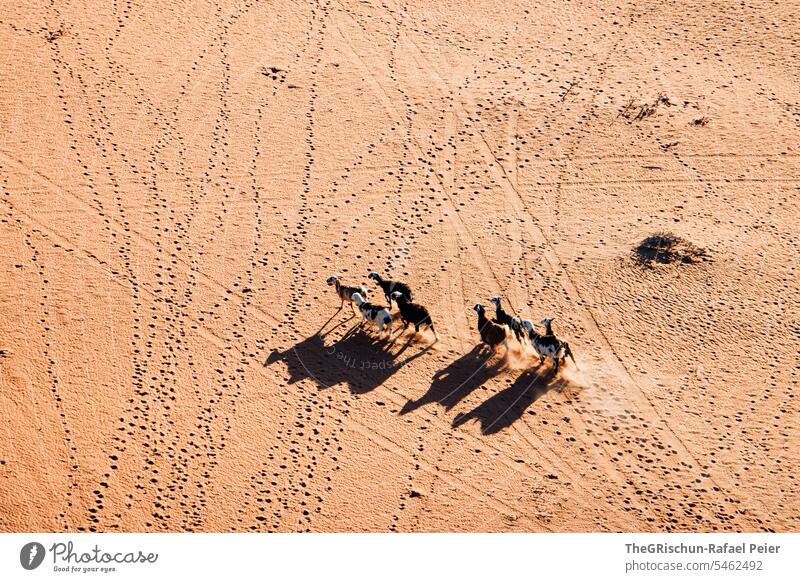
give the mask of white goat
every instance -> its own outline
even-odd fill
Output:
[[[372,326],[377,326],[377,330],[379,335],[383,333],[385,325],[389,336],[391,336],[392,324],[392,316],[388,309],[384,307],[372,304],[366,301],[360,293],[357,292],[352,294],[352,300],[357,305],[362,316],[362,323],[367,322]]]
[[[543,364],[546,358],[550,358],[553,362],[554,370],[558,371],[559,365],[565,361],[566,357],[570,357],[577,366],[569,345],[566,341],[559,340],[556,336],[549,334],[545,335],[537,333],[534,329],[534,324],[528,320],[524,320],[523,325],[528,333],[531,344],[538,355],[540,359],[540,364]]]

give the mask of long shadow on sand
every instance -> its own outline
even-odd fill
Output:
[[[406,414],[430,403],[439,403],[448,410],[453,407],[472,392],[501,371],[497,363],[489,366],[488,361],[491,357],[491,353],[484,352],[482,345],[477,345],[475,348],[436,373],[427,392],[417,400],[408,401],[399,413]]]
[[[326,344],[324,335],[314,334],[282,352],[273,351],[263,365],[268,366],[278,361],[284,361],[289,371],[288,383],[293,384],[305,379],[312,379],[320,388],[329,388],[344,382],[352,393],[361,394],[369,392],[382,384],[394,373],[429,350],[429,345],[410,355],[405,354],[413,344],[413,338],[402,339],[394,343],[387,342],[353,327],[349,329],[339,341]]]
[[[451,425],[455,428],[472,419],[477,419],[480,423],[482,434],[494,434],[509,426],[521,418],[527,408],[543,395],[551,389],[556,388],[560,390],[566,383],[562,380],[557,378],[551,368],[538,367],[527,370],[520,375],[513,384],[493,396],[469,412],[457,414]]]

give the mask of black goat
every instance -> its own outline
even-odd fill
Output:
[[[371,272],[368,277],[369,279],[373,279],[383,290],[390,308],[391,309],[392,293],[396,291],[402,293],[408,301],[413,301],[413,298],[411,290],[407,284],[397,281],[385,280],[376,272]]]
[[[514,317],[505,311],[501,305],[501,298],[498,296],[494,296],[489,299],[495,304],[496,312],[494,322],[501,325],[507,325],[513,332],[518,342],[522,343],[522,340],[525,336],[522,325],[522,320],[518,317]]]
[[[395,300],[398,306],[400,313],[400,318],[404,324],[403,329],[405,330],[410,323],[414,325],[415,331],[418,332],[420,325],[427,325],[433,332],[436,339],[438,341],[438,335],[434,328],[433,322],[427,309],[422,305],[410,302],[401,291],[394,291],[390,294]]]
[[[494,322],[488,319],[485,314],[485,308],[480,304],[476,304],[473,309],[478,313],[478,329],[482,342],[495,350],[496,346],[503,342],[506,348],[508,348],[507,341],[507,332],[505,327]]]
[[[511,326],[512,316],[505,311],[501,305],[501,298],[498,296],[494,296],[489,299],[495,306],[496,310],[496,314],[493,322],[503,325]]]

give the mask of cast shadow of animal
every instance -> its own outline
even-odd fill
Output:
[[[408,401],[401,410],[400,414],[406,414],[430,403],[439,403],[448,411],[472,392],[501,371],[501,367],[499,362],[488,364],[492,354],[483,350],[483,344],[479,344],[466,354],[451,363],[446,367],[436,372],[426,393],[418,399]]]
[[[477,419],[480,424],[482,434],[486,435],[498,433],[520,419],[526,410],[539,398],[553,388],[560,390],[568,385],[568,381],[558,377],[554,370],[550,367],[539,366],[525,371],[518,377],[514,383],[490,398],[469,412],[458,414],[452,422],[453,429],[458,427],[470,420]]]
[[[278,361],[282,361],[286,364],[289,375],[286,383],[293,384],[309,378],[321,388],[328,388],[344,383],[353,394],[363,394],[375,389],[401,368],[427,352],[430,346],[410,355],[406,354],[411,342],[402,340],[395,343],[389,343],[359,329],[351,329],[339,340],[326,345],[325,336],[314,334],[282,352],[273,351],[263,365],[268,366]]]

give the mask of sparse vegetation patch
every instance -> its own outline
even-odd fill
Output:
[[[709,256],[706,250],[695,245],[689,241],[670,232],[661,232],[649,236],[642,240],[635,248],[632,253],[634,261],[642,266],[650,267],[656,264],[693,264],[709,260]]]

